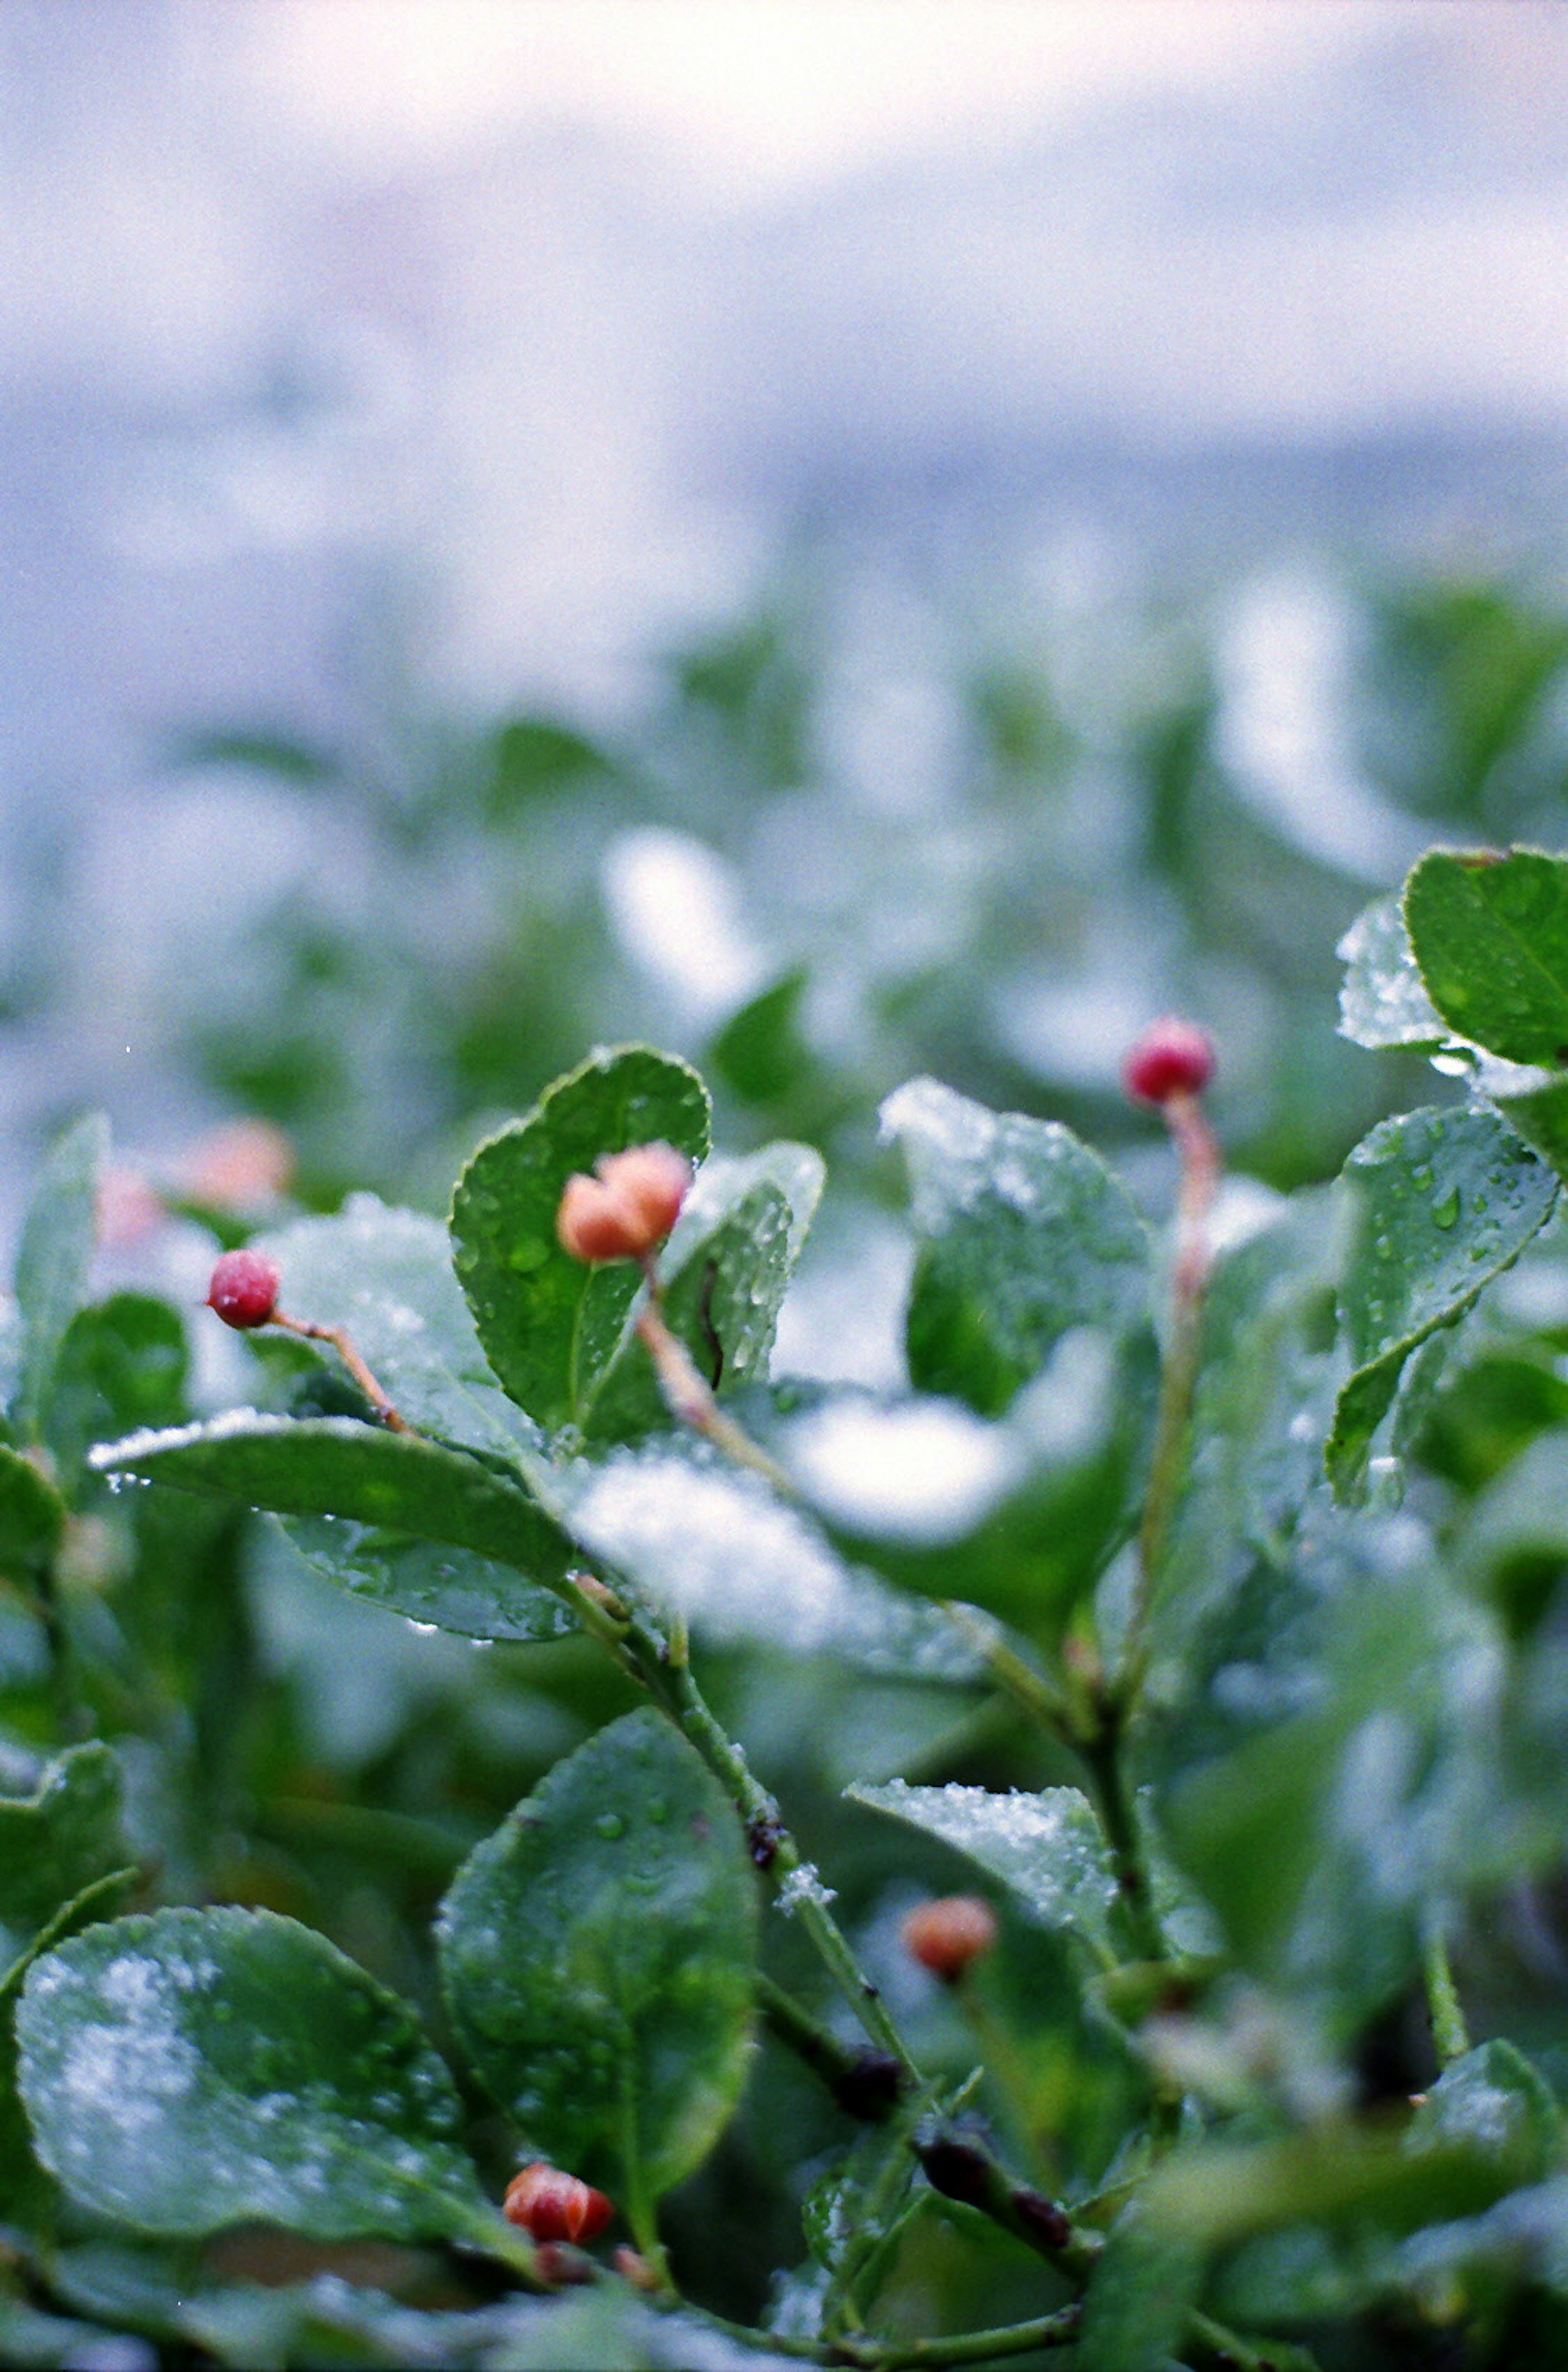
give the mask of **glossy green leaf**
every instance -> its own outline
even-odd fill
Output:
[[[660,1609],[683,1612],[697,1632],[716,1644],[771,1644],[796,1655],[833,1655],[872,1669],[897,1669],[935,1679],[973,1678],[980,1667],[975,1654],[939,1610],[898,1593],[841,1558],[806,1511],[778,1497],[761,1478],[697,1446],[656,1439],[596,1459],[577,1459],[553,1468],[542,1484],[552,1511],[593,1560],[608,1564]]]
[[[919,1078],[896,1092],[882,1108],[882,1133],[900,1144],[908,1166],[920,1249],[907,1312],[906,1339],[912,1380],[921,1389],[957,1394],[983,1414],[996,1414],[1042,1366],[1055,1343],[1071,1329],[1086,1326],[1126,1334],[1147,1320],[1150,1253],[1145,1231],[1124,1188],[1065,1127],[1015,1114],[995,1114],[931,1080]]]
[[[534,1421],[550,1430],[584,1418],[605,1370],[619,1347],[624,1323],[643,1281],[634,1262],[586,1265],[563,1252],[556,1240],[556,1218],[563,1185],[573,1173],[591,1172],[597,1157],[638,1143],[665,1140],[696,1162],[708,1151],[709,1107],[703,1083],[685,1063],[634,1045],[598,1054],[551,1088],[532,1112],[478,1147],[458,1181],[450,1216],[456,1267],[488,1360],[508,1392]]]
[[[297,1516],[278,1518],[290,1543],[315,1570],[357,1596],[420,1622],[473,1638],[539,1642],[571,1634],[577,1629],[576,1618],[562,1599],[510,1566],[458,1546],[421,1539],[339,1517]],[[570,1559],[558,1560],[563,1572]]]
[[[95,1452],[93,1463],[111,1475],[134,1476],[289,1515],[344,1517],[371,1527],[466,1548],[543,1581],[557,1580],[572,1561],[570,1545],[533,1499],[477,1459],[412,1434],[399,1434],[351,1418],[296,1420],[240,1410],[205,1424],[129,1436]]]
[[[749,1157],[714,1157],[705,1164],[690,1192],[662,1260],[665,1319],[703,1374],[720,1393],[747,1381],[765,1378],[780,1307],[820,1194],[823,1178],[822,1157],[808,1146],[776,1143]],[[649,1355],[630,1326],[594,1397],[587,1429],[592,1439],[625,1438],[669,1421]]]
[[[1340,1492],[1352,1490],[1364,1471],[1373,1434],[1393,1401],[1407,1358],[1435,1330],[1453,1325],[1475,1302],[1484,1286],[1511,1264],[1550,1217],[1559,1191],[1556,1176],[1493,1113],[1427,1110],[1381,1123],[1352,1154],[1342,1173],[1348,1238],[1340,1292],[1341,1319],[1353,1372],[1340,1393],[1327,1454],[1329,1471]]]
[[[893,1817],[950,1845],[1009,1888],[1042,1925],[1078,1936],[1104,1965],[1116,1958],[1111,1921],[1118,1898],[1116,1881],[1098,1819],[1085,1796],[1071,1786],[1000,1795],[974,1785],[921,1786],[896,1780],[883,1786],[851,1786],[850,1799]]]
[[[1369,1049],[1435,1045],[1456,1035],[1433,1006],[1411,949],[1398,893],[1391,893],[1366,907],[1340,941],[1337,952],[1346,967],[1341,991],[1341,1034]]]
[[[452,1270],[452,1241],[442,1224],[420,1213],[388,1205],[370,1194],[354,1194],[335,1215],[300,1220],[258,1239],[257,1247],[275,1262],[280,1274],[280,1302],[292,1317],[345,1328],[356,1349],[406,1421],[418,1430],[465,1447],[516,1457],[533,1438],[525,1422],[498,1385],[479,1342],[470,1312]]]
[[[59,1545],[67,1518],[67,1506],[58,1492],[30,1459],[0,1443],[0,1573],[14,1579],[25,1579],[30,1572],[50,1561]]]
[[[1252,2145],[1217,2143],[1169,2157],[1149,2177],[1144,2194],[1150,2226],[1209,2250],[1230,2246],[1250,2235],[1308,2220],[1337,2224],[1365,2217],[1394,2232],[1472,2213],[1508,2187],[1507,2169],[1471,2139],[1411,2151],[1388,2129],[1325,2120],[1298,2134]]]
[[[121,1825],[122,1780],[119,1761],[110,1747],[96,1741],[71,1748],[47,1765],[29,1796],[0,1797],[0,1971],[10,1965],[61,1907],[92,1883],[132,1860]]]
[[[471,2235],[486,2214],[472,2165],[456,2141],[462,2111],[449,2077],[405,2007],[318,1934],[266,1912],[171,1910],[95,1927],[34,1963],[17,2015],[20,2086],[41,2159],[81,2204],[139,2231],[198,2237],[249,2220],[280,2224],[327,2240],[375,2234],[405,2239]]]
[[[15,1291],[24,1326],[20,1370],[11,1416],[20,1433],[36,1436],[42,1426],[61,1349],[69,1324],[85,1297],[96,1238],[98,1184],[109,1145],[108,1126],[101,1115],[88,1115],[67,1131],[52,1148],[25,1215],[16,1261]]]
[[[565,1759],[467,1861],[443,1905],[437,1935],[444,1992],[464,2052],[534,2150],[607,2186],[629,2207],[656,2199],[702,2162],[735,2109],[748,2060],[756,1933],[755,1882],[733,1808],[691,1747],[651,1710],[619,1719]]]
[[[788,1093],[810,1064],[811,1054],[800,1030],[800,1009],[810,975],[804,966],[791,968],[732,1013],[709,1045],[704,1060],[714,1072],[748,1103],[768,1103]]]
[[[1523,848],[1504,853],[1433,850],[1415,866],[1404,885],[1403,912],[1411,945],[1431,1001],[1453,1032],[1519,1064],[1568,1063],[1568,860]]]

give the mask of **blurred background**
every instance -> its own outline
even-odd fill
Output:
[[[1431,838],[1565,837],[1568,20],[1549,0],[6,0],[6,573],[0,885],[0,1219],[13,1219],[40,1143],[65,1112],[96,1100],[154,1173],[189,1175],[215,1124],[250,1114],[283,1131],[307,1202],[366,1183],[438,1208],[466,1146],[598,1040],[646,1034],[705,1063],[732,1142],[803,1133],[875,1195],[875,1102],[912,1070],[1116,1137],[1119,1052],[1152,1012],[1191,1008],[1221,1037],[1225,1128],[1240,1161],[1275,1185],[1322,1173],[1408,1084],[1334,1040],[1335,938]]]

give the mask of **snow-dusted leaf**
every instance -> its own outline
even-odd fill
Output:
[[[406,2239],[473,2235],[487,2216],[474,2168],[456,2140],[462,2114],[452,2081],[405,2007],[318,1934],[267,1912],[168,1910],[94,1927],[33,1963],[17,2012],[19,2084],[41,2159],[81,2204],[141,2231],[196,2237],[257,2219],[330,2239],[374,2234]]]
[[[95,1452],[92,1463],[109,1473],[132,1475],[288,1515],[344,1517],[369,1526],[466,1548],[546,1583],[559,1579],[573,1560],[570,1545],[535,1500],[478,1459],[412,1434],[399,1434],[351,1418],[296,1420],[239,1409],[205,1424],[133,1436]]]
[[[896,1818],[960,1851],[1012,1890],[1043,1925],[1078,1935],[1107,1966],[1117,1957],[1110,1926],[1118,1889],[1100,1824],[1086,1796],[1071,1786],[997,1794],[974,1785],[924,1786],[896,1780],[882,1786],[856,1785],[846,1791],[850,1799]]]
[[[778,1497],[761,1478],[698,1447],[658,1439],[555,1466],[541,1483],[552,1513],[592,1559],[610,1565],[661,1608],[680,1611],[701,1634],[717,1644],[766,1644],[801,1654],[832,1654],[862,1664],[947,1679],[972,1679],[979,1668],[974,1652],[938,1610],[896,1592],[839,1556],[807,1513]]]
[[[361,1193],[350,1196],[337,1215],[298,1220],[258,1239],[257,1247],[274,1262],[280,1273],[280,1305],[297,1319],[345,1327],[356,1348],[405,1420],[418,1430],[476,1449],[512,1454],[533,1440],[532,1430],[502,1389],[486,1359],[452,1263],[452,1242],[446,1227],[435,1219]]]
[[[921,1389],[958,1394],[984,1414],[1000,1413],[1067,1331],[1084,1326],[1129,1334],[1148,1318],[1150,1246],[1128,1192],[1065,1127],[1017,1114],[996,1114],[926,1077],[903,1086],[882,1106],[881,1132],[902,1145],[910,1174],[914,1224],[921,1241],[908,1308],[906,1338],[912,1380]]]
[[[1341,1034],[1367,1048],[1440,1044],[1454,1034],[1431,1002],[1410,944],[1398,893],[1390,893],[1367,906],[1345,933],[1336,950],[1346,968],[1341,992]]]

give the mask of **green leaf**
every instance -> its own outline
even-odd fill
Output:
[[[1444,2144],[1471,2144],[1504,2162],[1514,2183],[1539,2180],[1558,2162],[1563,2133],[1562,2113],[1549,2084],[1526,2057],[1505,2039],[1495,2038],[1469,2052],[1446,2066],[1420,2106],[1406,2134],[1406,2147],[1416,2150]]]
[[[1484,1286],[1512,1263],[1550,1216],[1559,1190],[1556,1176],[1493,1113],[1426,1110],[1381,1123],[1352,1154],[1342,1175],[1348,1215],[1348,1244],[1340,1293],[1341,1318],[1353,1370],[1339,1397],[1326,1458],[1330,1475],[1342,1494],[1353,1490],[1365,1471],[1372,1435],[1392,1403],[1406,1360],[1437,1329],[1453,1325],[1474,1303]]]
[[[14,1579],[22,1579],[52,1559],[59,1547],[67,1517],[66,1503],[30,1459],[0,1443],[0,1572]]]
[[[756,1923],[755,1884],[734,1809],[692,1750],[652,1710],[621,1718],[563,1761],[463,1866],[442,1909],[437,1937],[444,1990],[456,2031],[472,2065],[535,2150],[618,2192],[641,2238],[636,2202],[652,2202],[702,2162],[736,2106],[748,2061]]]
[[[189,1354],[184,1326],[178,1312],[154,1296],[122,1290],[75,1313],[63,1341],[48,1423],[51,1448],[64,1469],[79,1473],[91,1444],[134,1429],[178,1424],[190,1414],[186,1396]]]
[[[457,1182],[451,1217],[457,1272],[491,1366],[517,1404],[548,1431],[583,1419],[615,1351],[642,1279],[634,1262],[587,1265],[568,1256],[556,1242],[556,1220],[562,1192],[570,1174],[591,1171],[598,1157],[640,1143],[663,1139],[696,1162],[707,1152],[709,1116],[706,1091],[689,1065],[645,1047],[632,1046],[598,1054],[549,1090],[532,1112],[478,1147]]]
[[[93,1928],[33,1964],[17,2013],[20,2087],[41,2159],[81,2204],[140,2231],[198,2237],[256,2219],[330,2240],[377,2234],[402,2239],[472,2236],[486,2215],[473,2168],[456,2140],[462,2111],[450,2078],[405,2007],[318,1934],[267,1912],[170,1910]]]
[[[397,1434],[348,1417],[296,1420],[240,1410],[204,1424],[134,1436],[95,1451],[92,1463],[110,1474],[130,1475],[289,1515],[349,1517],[363,1525],[466,1548],[547,1583],[559,1579],[573,1561],[570,1544],[535,1502],[477,1459],[411,1434]]]
[[[822,1158],[810,1147],[780,1142],[747,1157],[712,1157],[694,1181],[661,1262],[665,1320],[690,1352],[700,1372],[720,1391],[765,1378],[780,1307],[822,1190]],[[649,1355],[630,1326],[594,1398],[587,1430],[593,1439],[625,1438],[668,1422],[668,1414]]]
[[[999,1795],[973,1785],[916,1786],[897,1779],[882,1786],[854,1785],[846,1790],[849,1799],[893,1817],[950,1845],[1009,1888],[1043,1926],[1077,1936],[1103,1965],[1112,1965],[1117,1955],[1111,1922],[1118,1897],[1116,1881],[1098,1820],[1084,1794],[1072,1786]]]
[[[24,1327],[20,1372],[11,1415],[17,1431],[36,1438],[41,1430],[65,1331],[83,1300],[95,1245],[98,1182],[109,1143],[107,1122],[96,1113],[80,1120],[57,1141],[46,1162],[24,1219],[13,1280]]]
[[[1551,1078],[1542,1082],[1539,1072],[1523,1070],[1510,1074],[1509,1067],[1500,1063],[1485,1064],[1477,1084],[1495,1105],[1513,1130],[1551,1163],[1560,1178],[1568,1178],[1568,1079]]]
[[[1306,2001],[1328,2031],[1342,2038],[1408,1979],[1416,1963],[1424,1904],[1473,1884],[1511,1877],[1539,1844],[1504,1799],[1502,1703],[1505,1661],[1494,1619],[1452,1587],[1414,1523],[1344,1516],[1324,1497],[1292,1541],[1275,1543],[1192,1641],[1184,1669],[1186,1703],[1167,1715],[1153,1745],[1163,1777],[1158,1804],[1170,1852],[1218,1913],[1234,1953],[1252,1975]]]
[[[1414,866],[1404,886],[1403,911],[1410,941],[1431,1001],[1454,1033],[1516,1064],[1551,1065],[1568,1061],[1568,861],[1527,848],[1505,853],[1431,851]]]
[[[127,1866],[94,1879],[54,1913],[0,1978],[0,2222],[48,2228],[57,2224],[57,2196],[54,2186],[34,2157],[31,2135],[17,2087],[17,2065],[13,2008],[32,1961],[66,1938],[121,1912],[141,1881],[141,1872]]]
[[[812,1055],[800,1031],[799,1013],[810,973],[805,966],[790,969],[731,1014],[708,1046],[705,1061],[724,1082],[748,1103],[770,1103],[788,1093],[809,1066]]]
[[[1551,1601],[1568,1556],[1568,1427],[1544,1433],[1527,1445],[1472,1503],[1455,1546],[1459,1574],[1504,1608],[1516,1631],[1533,1629]]]
[[[545,717],[517,716],[502,726],[482,754],[483,811],[488,823],[505,823],[524,811],[537,798],[577,786],[587,778],[611,771],[605,754],[575,731]]]
[[[780,1500],[761,1479],[696,1446],[656,1439],[594,1459],[574,1459],[552,1468],[541,1486],[552,1512],[593,1559],[602,1560],[658,1607],[685,1614],[695,1630],[717,1644],[770,1644],[797,1655],[830,1654],[871,1669],[891,1669],[935,1679],[970,1679],[980,1669],[975,1653],[938,1610],[897,1594],[840,1558],[806,1511]]]
[[[903,1146],[912,1191],[914,1224],[921,1242],[905,1323],[911,1378],[922,1389],[955,1393],[985,1415],[1001,1412],[1067,1331],[1084,1325],[1128,1334],[1148,1319],[1149,1252],[1146,1234],[1128,1194],[1099,1160],[1063,1127],[1016,1114],[994,1114],[930,1079],[916,1079],[896,1092],[882,1108],[882,1131]]]
[[[1189,2239],[1151,2219],[1136,2199],[1118,2218],[1091,2273],[1085,2296],[1083,2325],[1073,2356],[1075,2372],[1163,2372],[1175,2357],[1188,2316],[1199,2298],[1203,2273],[1202,2255]]]
[[[1346,966],[1341,991],[1340,1034],[1369,1049],[1436,1045],[1454,1035],[1431,1002],[1410,944],[1399,893],[1391,893],[1366,907],[1342,938],[1336,951]]]
[[[484,1355],[466,1301],[453,1272],[451,1239],[442,1223],[418,1213],[385,1204],[371,1194],[355,1193],[335,1215],[300,1220],[258,1239],[257,1245],[279,1268],[281,1305],[296,1318],[343,1327],[401,1415],[416,1429],[464,1447],[516,1458],[532,1444],[533,1434],[501,1389]]]
[[[1151,2227],[1207,2250],[1231,2246],[1249,2235],[1308,2220],[1338,2224],[1366,2215],[1394,2232],[1466,2214],[1487,2203],[1509,2186],[1506,2170],[1472,2139],[1411,2151],[1385,2128],[1359,2126],[1346,2120],[1323,2120],[1297,2134],[1255,2145],[1210,2144],[1169,2157],[1149,2176],[1144,2200]]]
[[[71,1748],[46,1766],[30,1796],[0,1797],[0,1971],[11,1965],[60,1908],[98,1879],[122,1867],[132,1859],[121,1827],[121,1773],[118,1759],[109,1746],[96,1741]]]
[[[462,1549],[332,1517],[282,1517],[277,1519],[293,1547],[316,1570],[357,1597],[371,1600],[414,1621],[473,1638],[536,1642],[569,1635],[579,1627],[568,1605],[511,1566]]]
[[[338,775],[338,762],[332,756],[292,738],[266,730],[216,729],[182,734],[168,745],[169,763],[190,770],[230,766],[270,774],[300,787],[316,785]]]

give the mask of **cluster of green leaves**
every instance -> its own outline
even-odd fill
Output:
[[[987,1103],[1050,1109],[1102,1145],[1128,1134],[1114,1078],[1119,1047],[1148,1011],[1197,1010],[1222,1032],[1229,1057],[1220,1087],[1227,1133],[1254,1171],[1283,1185],[1323,1175],[1418,1075],[1412,1063],[1386,1088],[1319,1025],[1334,983],[1331,948],[1350,912],[1427,836],[1551,838],[1561,832],[1562,711],[1568,646],[1560,603],[1519,585],[1434,578],[1392,583],[1326,569],[1290,597],[1310,615],[1262,664],[1290,669],[1327,637],[1341,654],[1288,692],[1316,715],[1330,782],[1256,757],[1249,745],[1246,613],[1272,605],[1269,586],[1107,588],[1102,599],[896,579],[871,555],[805,546],[749,611],[643,664],[646,697],[617,713],[454,718],[399,652],[344,684],[335,739],[235,728],[180,736],[147,797],[178,796],[192,770],[273,821],[254,833],[333,852],[252,902],[180,908],[150,983],[160,1041],[175,1049],[184,1086],[280,1122],[298,1147],[308,1199],[327,1208],[355,1186],[436,1206],[479,1116],[522,1110],[596,1039],[649,1036],[699,1063],[717,1096],[726,1143],[799,1135],[830,1151],[842,1192],[865,1163],[864,1115],[906,1076],[928,1069]],[[613,882],[626,854],[661,844],[723,866],[753,968],[722,966],[699,1010],[686,1007],[619,926]],[[1344,830],[1325,829],[1342,778],[1352,785]]]
[[[7,1723],[0,1780],[0,2214],[17,2277],[0,2291],[0,2343],[11,2361],[66,2366],[111,2329],[159,2361],[528,2364],[995,2361],[1070,2345],[1090,2372],[1248,2363],[1409,2364],[1436,2334],[1461,2364],[1548,2360],[1568,2339],[1568,2190],[1551,1888],[1564,1814],[1568,1272],[1555,1220],[1568,1128],[1568,858],[1432,852],[1347,937],[1346,1034],[1436,1057],[1451,1099],[1375,1126],[1331,1184],[1273,1197],[1232,1237],[1222,1200],[1204,1298],[1113,1172],[1071,1130],[916,1078],[883,1106],[910,1190],[904,1387],[882,1391],[772,1375],[774,1330],[823,1182],[806,1145],[714,1154],[708,1092],[686,1062],[636,1044],[596,1053],[470,1156],[445,1224],[363,1196],[263,1237],[292,1314],[346,1331],[405,1423],[398,1432],[296,1339],[256,1338],[250,1400],[193,1409],[182,1316],[152,1296],[92,1293],[93,1211],[103,1134],[87,1122],[59,1144],[22,1230],[0,1376],[0,1706]],[[638,1269],[574,1262],[553,1229],[564,1180],[601,1154],[661,1138],[697,1168],[659,1273],[664,1326],[712,1396],[672,1414]],[[454,1678],[392,1750],[322,1755],[283,1672],[352,1694],[387,1645]],[[519,2158],[542,2157],[610,2192],[641,2267],[539,2256],[495,2204]],[[1004,1914],[998,1949],[946,1994],[899,1960],[899,1908],[960,1874]],[[806,1707],[835,1709],[837,1763],[791,1736]]]

